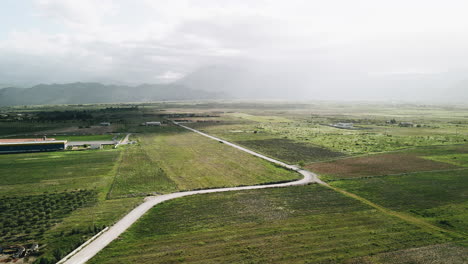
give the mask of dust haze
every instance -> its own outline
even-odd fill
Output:
[[[97,82],[110,85],[126,85],[130,88],[142,84],[173,84],[208,92],[221,93],[230,98],[249,99],[337,100],[365,100],[423,102],[465,102],[468,98],[468,18],[466,14],[468,2],[460,0],[434,1],[374,1],[370,0],[352,1],[339,0],[325,1],[239,1],[184,1],[172,0],[156,1],[30,0],[20,1],[8,0],[2,2],[0,30],[0,87],[29,87],[42,83]]]

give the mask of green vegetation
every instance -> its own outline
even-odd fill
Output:
[[[119,165],[115,179],[111,189],[108,194],[108,198],[124,197],[137,195],[142,196],[151,193],[156,193],[157,191],[166,193],[175,191],[177,190],[177,186],[174,181],[169,178],[164,170],[160,166],[161,161],[153,158],[149,155],[144,146],[138,145],[140,146],[129,146],[124,151],[121,163]]]
[[[369,178],[341,181],[332,181],[332,185],[353,193],[387,208],[398,211],[412,214],[438,226],[458,232],[468,234],[468,203],[466,199],[468,192],[468,182],[466,179],[467,170],[456,170],[458,171],[434,172],[423,172],[413,173],[402,176],[390,176]]]
[[[19,134],[29,134],[33,132],[37,132],[42,131],[55,129],[60,127],[60,124],[52,123],[44,123],[28,122],[12,121],[10,122],[0,122],[0,136],[5,136]]]
[[[145,195],[149,193],[166,193],[181,190],[189,190],[206,188],[261,184],[266,183],[299,179],[300,175],[277,166],[246,153],[204,137],[177,127],[160,127],[158,133],[141,135],[136,138],[141,142],[136,146],[130,146],[125,151],[111,190],[109,194],[110,198],[123,197],[130,195]]]
[[[283,117],[277,116],[270,116],[254,115],[243,113],[231,113],[227,115],[229,115],[235,117],[237,117],[248,120],[260,122],[271,122],[275,123],[280,122],[291,122],[291,120]]]
[[[129,198],[125,199],[101,200],[97,201],[93,206],[79,208],[74,211],[59,224],[52,227],[44,236],[44,240],[47,244],[47,248],[38,261],[40,263],[41,259],[47,263],[54,263],[79,246],[92,236],[99,232],[106,226],[113,224],[125,215],[129,211],[141,202],[141,199]]]
[[[466,121],[463,108],[414,107],[409,105],[395,107],[382,105],[355,105],[349,104],[335,105],[331,104],[323,105],[312,105],[306,106],[289,106],[291,109],[281,111],[273,105],[268,111],[262,111],[250,109],[244,111],[248,113],[226,113],[219,118],[217,123],[195,123],[189,125],[204,131],[232,141],[239,141],[246,145],[248,140],[273,139],[288,139],[300,144],[318,146],[328,149],[334,152],[340,152],[352,155],[393,151],[415,147],[441,145],[464,144],[468,139],[468,125]],[[346,122],[353,123],[356,129],[340,129],[328,126],[339,122]],[[272,146],[262,146],[254,143],[250,145],[266,153],[278,153],[277,149],[267,150]],[[400,127],[399,122],[414,122],[414,127]],[[317,159],[309,158],[305,154],[304,161],[317,161]],[[298,155],[295,160],[301,160]]]
[[[9,195],[16,196],[20,195],[41,194],[45,192],[61,191],[77,189],[91,189],[98,188],[102,190],[112,181],[111,171],[119,156],[119,150],[100,150],[102,151],[56,152],[38,153],[16,154],[2,155],[0,159],[0,195]],[[23,190],[29,190],[25,193]]]
[[[0,108],[0,137],[47,137],[75,141],[110,140],[119,134],[133,133],[132,138],[138,144],[103,150],[0,155],[0,199],[13,202],[6,218],[0,213],[2,240],[20,245],[29,242],[37,242],[42,246],[38,262],[53,263],[103,228],[112,224],[142,201],[142,196],[194,189],[270,183],[298,179],[298,175],[220,143],[171,125],[165,118],[190,121],[190,126],[255,150],[274,158],[319,172],[335,189],[313,186],[214,194],[182,198],[159,205],[92,262],[102,263],[209,262],[332,263],[344,261],[348,263],[404,263],[402,257],[421,262],[443,259],[463,263],[464,244],[450,242],[467,235],[466,171],[468,164],[468,124],[465,107],[315,103],[202,102],[156,103],[36,106]],[[53,195],[75,195],[78,191],[93,193],[90,197],[60,201],[49,205],[34,201]],[[329,126],[339,122],[353,123],[356,129],[339,129]],[[145,121],[162,121],[162,127],[141,126]],[[50,211],[43,219],[42,212],[29,218],[30,211]],[[399,122],[414,122],[414,127],[400,127]],[[112,126],[99,126],[99,122],[110,122]],[[10,227],[10,218],[16,221],[17,227]],[[427,257],[429,250],[436,253]]]
[[[1,198],[0,207],[8,205],[8,210],[2,210],[2,246],[14,244],[22,245],[33,242],[48,246],[41,250],[41,258],[51,261],[45,263],[54,263],[101,229],[117,220],[142,200],[128,199],[124,201],[116,200],[119,204],[104,200],[115,174],[115,168],[121,152],[117,150],[111,150],[66,152],[67,151],[55,152],[0,155],[0,194]]]
[[[432,133],[428,134],[422,132],[418,133],[418,128],[413,128],[416,135],[400,135],[400,130],[404,130],[408,129],[394,126],[389,126],[387,131],[383,130],[349,130],[333,128],[319,125],[274,125],[269,124],[261,126],[266,132],[297,140],[307,141],[317,145],[325,147],[335,151],[339,151],[351,154],[372,153],[397,150],[412,147],[434,145],[445,145],[465,143],[467,139],[467,135],[453,134],[437,134],[437,130],[432,131]]]
[[[176,262],[231,263],[309,263],[334,263],[349,258],[412,247],[422,246],[452,240],[449,236],[422,229],[404,222],[397,218],[387,216],[356,200],[344,196],[328,188],[316,185],[294,187],[201,195],[168,201],[154,208],[126,232],[121,239],[113,242],[89,263],[172,263]]]
[[[16,197],[8,197],[0,198],[0,231],[0,238],[3,243],[10,243],[18,241],[24,242],[27,241],[38,241],[43,235],[45,231],[53,225],[59,222],[73,211],[78,208],[85,206],[90,206],[96,202],[96,192],[87,190],[37,195],[32,195]]]
[[[429,156],[425,158],[436,161],[443,162],[455,165],[460,166],[468,167],[468,154],[460,154],[456,153],[458,154],[441,155],[433,156]]]

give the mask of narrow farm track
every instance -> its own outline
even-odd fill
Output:
[[[290,182],[274,184],[264,185],[245,186],[239,187],[223,188],[209,189],[193,191],[179,192],[157,196],[147,197],[143,203],[134,209],[100,236],[91,241],[87,241],[85,246],[75,254],[66,259],[62,259],[60,263],[69,264],[79,264],[84,263],[90,259],[114,240],[116,239],[134,223],[149,210],[156,205],[165,201],[186,196],[209,193],[236,191],[283,187],[303,185],[311,183],[327,184],[322,181],[313,173],[268,157],[228,142],[181,125],[180,126],[218,141],[231,146],[248,153],[302,174],[303,178],[300,180]]]
[[[305,171],[315,176],[314,182],[321,184],[350,198],[358,200],[374,208],[387,215],[399,218],[405,221],[415,225],[421,228],[444,233],[450,234],[456,237],[462,237],[462,235],[457,233],[434,225],[416,217],[389,209],[372,202],[364,198],[357,195],[336,187],[328,185],[328,184],[320,180],[317,175],[311,172]],[[242,147],[229,142],[207,134],[192,128],[176,123],[174,124],[199,134],[218,141],[256,156],[270,161],[272,162],[291,169],[296,168],[295,166],[289,165],[257,153],[248,149]],[[464,170],[467,168],[456,169],[459,170]]]
[[[147,197],[143,203],[134,209],[105,232],[93,240],[85,242],[85,246],[75,254],[66,259],[62,259],[59,263],[70,264],[80,264],[85,263],[114,240],[116,239],[149,210],[156,205],[165,201],[182,197],[200,194],[235,191],[273,188],[304,185],[311,183],[317,183],[326,186],[351,198],[356,199],[376,209],[389,216],[396,217],[422,228],[445,233],[449,233],[458,237],[459,235],[433,225],[415,217],[400,213],[383,207],[361,197],[338,188],[331,186],[320,180],[316,174],[293,165],[290,165],[237,145],[186,126],[174,122],[174,124],[199,134],[253,155],[304,175],[301,180],[275,184],[247,186],[238,187],[210,189],[172,193],[164,195]]]

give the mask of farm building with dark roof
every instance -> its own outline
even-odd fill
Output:
[[[0,139],[0,154],[7,153],[19,153],[32,152],[55,151],[63,150],[66,148],[67,140],[59,140],[42,138],[40,139]]]

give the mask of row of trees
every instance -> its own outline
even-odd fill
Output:
[[[0,239],[3,243],[24,242],[32,240],[37,241],[41,238],[44,232],[52,226],[61,221],[62,218],[68,215],[77,208],[94,204],[97,200],[97,192],[93,190],[80,190],[76,191],[18,197],[4,197],[0,198]]]

